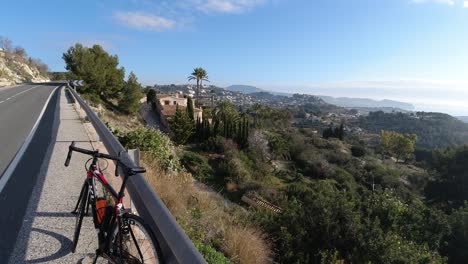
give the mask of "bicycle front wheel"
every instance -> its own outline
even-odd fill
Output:
[[[134,263],[138,264],[143,263],[149,263],[153,264],[162,263],[162,259],[159,244],[149,226],[145,224],[141,218],[132,214],[128,214],[121,217],[123,229],[122,227],[119,234],[119,228],[116,226],[113,231],[112,243],[111,248],[113,258],[115,259],[117,263]]]

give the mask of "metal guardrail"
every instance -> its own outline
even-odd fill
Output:
[[[187,236],[165,205],[144,178],[142,174],[137,174],[129,179],[127,187],[133,202],[139,214],[153,230],[160,244],[165,263],[207,263]],[[77,101],[85,111],[87,115],[110,154],[117,155],[120,151],[124,151],[122,156],[125,163],[129,165],[135,165],[123,147],[106,126],[92,110],[88,105],[73,89],[69,89]]]

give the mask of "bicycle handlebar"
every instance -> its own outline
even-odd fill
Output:
[[[121,161],[120,155],[117,157],[107,154],[101,153],[100,154],[98,150],[89,150],[81,148],[75,146],[75,142],[73,141],[69,147],[69,151],[64,166],[68,167],[72,156],[72,152],[74,151],[89,155],[94,157],[95,158],[103,158],[113,160],[117,162],[116,167],[115,176],[118,176],[118,166],[120,165],[133,174],[138,173],[145,172],[145,168],[131,168],[129,167]]]

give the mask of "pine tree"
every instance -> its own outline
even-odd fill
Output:
[[[124,111],[128,113],[134,113],[139,110],[140,100],[143,95],[142,96],[141,90],[141,86],[137,79],[136,75],[132,72],[129,75],[128,79],[123,90],[123,93],[119,101],[119,107]]]

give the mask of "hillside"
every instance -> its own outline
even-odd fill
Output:
[[[388,130],[397,131],[401,133],[415,133],[418,137],[417,145],[420,147],[431,148],[440,148],[465,144],[468,144],[468,125],[458,119],[447,114],[439,113],[418,112],[413,114],[397,113],[386,113],[380,111],[376,112],[372,112],[367,116],[362,116],[359,120],[359,126],[371,132],[378,133],[382,130]]]
[[[468,116],[457,116],[456,118],[460,120],[465,123],[468,123]]]
[[[326,102],[332,104],[339,106],[346,107],[361,107],[384,108],[397,108],[405,110],[413,110],[414,106],[408,103],[391,100],[386,99],[382,100],[376,100],[365,98],[358,98],[340,97],[322,96],[318,96]]]
[[[0,50],[0,86],[5,86],[28,82],[42,82],[49,81],[49,78],[47,76],[47,66],[41,63],[40,61],[29,58],[25,58],[18,55]]]
[[[261,89],[254,86],[244,85],[232,85],[225,88],[225,89],[230,91],[246,93],[247,94],[252,93],[263,92],[265,91]]]

